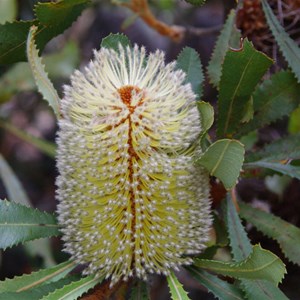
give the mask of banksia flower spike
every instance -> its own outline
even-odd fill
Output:
[[[200,253],[208,239],[211,224],[208,173],[193,163],[195,152],[202,152],[196,145],[197,139],[201,133],[201,122],[191,85],[184,83],[186,73],[176,69],[176,63],[164,64],[164,52],[158,51],[147,56],[143,47],[125,48],[120,45],[118,52],[104,48],[95,52],[95,57],[83,72],[76,71],[71,79],[71,86],[65,87],[65,98],[61,101],[63,117],[59,124],[57,165],[60,173],[57,182],[59,203],[58,207],[59,221],[62,228],[65,249],[77,263],[86,265],[84,273],[110,277],[112,283],[133,276],[145,279],[149,273],[169,274],[170,270],[193,262],[187,255]]]

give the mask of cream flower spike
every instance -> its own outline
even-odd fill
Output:
[[[61,104],[64,118],[59,123],[57,164],[60,175],[57,180],[58,214],[62,230],[65,249],[77,263],[87,265],[83,273],[110,278],[112,284],[133,276],[144,279],[151,273],[168,275],[171,270],[192,263],[192,259],[186,255],[200,253],[208,239],[211,222],[208,173],[193,163],[195,151],[202,151],[194,146],[201,131],[201,122],[191,85],[184,83],[186,73],[176,69],[176,63],[164,64],[164,52],[158,51],[147,56],[145,49],[137,46],[124,48],[120,44],[118,52],[104,48],[94,53],[95,57],[83,72],[76,71],[71,79],[71,86],[65,87],[65,95]]]

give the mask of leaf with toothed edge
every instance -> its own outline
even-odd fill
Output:
[[[244,203],[240,203],[240,216],[256,227],[260,231],[267,236],[275,240],[279,243],[281,249],[287,258],[291,261],[299,265],[300,265],[300,255],[299,251],[300,245],[300,228],[293,225],[270,213],[265,212],[259,209],[253,207]]]
[[[4,249],[24,242],[36,239],[60,235],[59,229],[54,215],[31,208],[15,203],[4,200],[0,200],[0,249]]]
[[[111,32],[111,34],[104,38],[103,39],[101,43],[101,47],[108,48],[115,50],[117,52],[119,52],[119,44],[121,44],[124,48],[128,46],[131,47],[131,43],[127,36],[123,34],[112,34]]]
[[[34,26],[30,29],[27,41],[27,52],[29,64],[31,68],[32,72],[34,78],[39,91],[43,96],[43,97],[49,104],[52,108],[57,118],[61,117],[60,116],[59,104],[60,100],[58,94],[49,78],[47,73],[45,72],[45,68],[42,62],[42,60],[38,55],[38,51],[35,44],[35,37],[38,27]]]
[[[97,278],[92,275],[85,277],[75,282],[73,282],[59,289],[58,289],[51,293],[40,299],[42,300],[74,300],[78,299],[81,295],[93,288],[96,285],[102,282],[103,278]]]
[[[26,274],[21,276],[17,276],[11,279],[7,279],[0,282],[0,293],[7,292],[19,292],[29,290],[48,283],[55,282],[59,280],[65,276],[75,267],[75,263],[70,261],[65,261],[67,262],[62,263],[50,268],[37,271],[30,274]]]
[[[207,68],[207,72],[210,82],[214,87],[218,87],[220,81],[221,75],[222,65],[227,51],[229,46],[237,48],[240,42],[240,38],[241,36],[240,32],[236,29],[235,24],[236,10],[231,10],[223,27],[215,45],[214,49]]]
[[[186,291],[184,290],[182,285],[178,280],[174,273],[171,272],[170,275],[167,276],[167,281],[171,295],[172,300],[189,300],[190,298],[188,296]]]
[[[244,296],[241,290],[234,285],[227,282],[219,278],[215,275],[213,275],[205,271],[195,267],[196,266],[191,266],[193,267],[188,267],[186,268],[192,276],[195,279],[202,285],[206,287],[215,297],[221,300],[243,300]]]
[[[289,36],[285,30],[281,25],[274,14],[271,8],[266,0],[262,0],[262,5],[268,25],[269,25],[274,37],[276,42],[277,42],[282,53],[296,77],[297,77],[299,84],[300,82],[300,49],[296,42]]]
[[[252,246],[242,225],[237,213],[235,206],[233,204],[233,200],[228,192],[225,206],[225,210],[227,226],[230,242],[231,250],[233,257],[235,261],[240,261],[248,257],[251,252]],[[241,286],[243,290],[247,295],[247,299],[252,300],[262,299],[263,300],[289,300],[281,291],[277,286],[270,282],[265,280],[253,280],[241,279]]]
[[[194,92],[197,96],[197,100],[201,98],[203,93],[203,87],[202,87],[204,79],[203,71],[201,62],[199,56],[199,54],[193,49],[189,47],[185,47],[180,53],[177,58],[177,62],[176,66],[179,70],[180,69],[186,73],[185,83],[190,83]]]

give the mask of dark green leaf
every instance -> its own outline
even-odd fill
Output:
[[[187,47],[185,47],[180,53],[178,57],[177,58],[177,68],[182,70],[186,73],[186,77],[185,82],[187,82],[191,83],[192,88],[198,99],[200,99],[201,98],[203,93],[203,89],[202,85],[204,80],[204,77],[201,62],[198,54],[194,49]]]
[[[68,261],[57,265],[54,267],[37,271],[30,274],[27,274],[9,279],[0,282],[0,293],[7,292],[20,292],[30,290],[42,285],[58,281],[71,271],[75,267],[75,263]]]
[[[187,2],[194,5],[198,6],[202,5],[207,1],[205,0],[184,0]]]
[[[90,1],[88,0],[60,0],[56,2],[38,3],[35,7],[36,17],[34,20],[23,22],[16,21],[12,23],[7,23],[0,26],[0,64],[4,64],[13,63],[19,61],[24,61],[27,59],[26,54],[26,41],[30,27],[34,25],[38,27],[36,42],[39,50],[43,50],[43,49],[47,42],[57,35],[64,32],[78,17],[88,5]]]
[[[167,280],[171,295],[172,300],[189,300],[190,298],[188,296],[186,291],[184,290],[182,285],[178,280],[174,274],[175,273],[171,273],[169,274],[171,275],[167,276]]]
[[[240,261],[247,258],[251,252],[252,246],[242,225],[240,219],[238,215],[235,207],[229,194],[228,193],[226,204],[226,218],[231,248],[232,253],[235,261]],[[272,283],[268,281],[264,280],[253,280],[241,279],[241,285],[247,296],[247,299],[252,300],[287,300],[287,297],[281,292],[279,288]]]
[[[149,300],[147,285],[145,281],[139,280],[138,280],[136,284],[133,287],[131,291],[129,300]]]
[[[246,157],[246,162],[256,161],[260,160],[269,161],[276,160],[278,161],[288,159],[300,159],[300,134],[296,134],[294,135],[290,135],[286,137],[281,138],[265,146],[264,148],[253,153],[248,154]]]
[[[101,47],[108,48],[110,48],[116,51],[117,52],[119,52],[119,44],[120,44],[124,47],[131,46],[131,43],[127,36],[123,34],[110,34],[102,40],[101,45]]]
[[[241,217],[245,219],[256,227],[260,231],[269,237],[277,241],[286,257],[293,262],[300,265],[300,255],[299,251],[300,247],[300,229],[297,227],[285,221],[280,218],[275,216],[270,213],[267,213],[259,209],[254,208],[249,205],[240,202],[240,213]]]
[[[299,95],[300,93],[300,85],[291,72],[286,71],[282,71],[273,75],[270,79],[263,82],[255,91],[253,95],[254,117],[249,122],[240,126],[237,136],[241,136],[266,125],[284,116],[288,116],[300,103]]]
[[[243,300],[244,298],[242,291],[241,291],[235,286],[223,280],[222,280],[216,276],[204,271],[197,268],[193,266],[194,267],[188,267],[187,269],[192,276],[201,284],[207,288],[215,297],[221,300],[236,300],[238,299]]]
[[[226,53],[230,45],[231,46],[237,48],[239,44],[240,40],[240,32],[236,29],[235,25],[235,21],[236,11],[232,9],[229,14],[222,30],[218,38],[207,68],[207,73],[209,77],[211,83],[216,87],[218,87],[220,82],[222,66]]]
[[[258,161],[247,163],[244,164],[244,167],[249,168],[267,168],[285,175],[287,175],[291,177],[296,178],[300,180],[300,166],[294,166],[290,164],[282,164],[278,162],[270,162],[261,160],[259,161]]]
[[[58,236],[60,234],[58,228],[55,217],[53,215],[15,203],[4,200],[0,200],[0,248],[4,249],[23,242],[36,239],[54,236]]]
[[[278,44],[280,49],[289,65],[293,72],[296,76],[300,83],[300,49],[297,43],[289,37],[284,28],[280,24],[266,0],[262,0],[262,4],[265,15],[268,23],[275,39]]]
[[[74,300],[78,299],[81,295],[89,290],[99,283],[104,279],[100,278],[96,278],[92,275],[91,275],[74,282],[73,282],[59,289],[58,289],[51,293],[43,297],[41,300]]]
[[[256,86],[266,71],[272,63],[272,60],[262,53],[256,50],[250,42],[246,39],[244,41],[242,49],[238,51],[229,50],[226,55],[223,65],[220,85],[220,89],[218,103],[218,126],[217,130],[218,136],[224,136],[232,134],[237,130],[242,118],[246,113],[248,102]]]
[[[204,154],[196,161],[201,165],[205,167],[210,173],[210,175],[215,176],[221,180],[224,185],[226,189],[231,189],[236,183],[240,173],[244,158],[244,146],[239,142],[235,140],[223,139],[217,141],[208,147]]]
[[[8,292],[0,293],[0,300],[14,300],[18,299],[23,300],[39,300],[44,296],[57,289],[61,288],[65,285],[70,283],[75,280],[78,279],[78,276],[68,276],[70,277],[63,278],[55,282],[50,283],[39,286],[36,288],[30,289],[25,291],[17,292]]]

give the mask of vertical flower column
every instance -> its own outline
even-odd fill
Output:
[[[195,101],[195,96],[190,85],[184,83],[185,75],[181,70],[175,70],[176,63],[164,64],[164,52],[158,51],[147,56],[143,47],[125,48],[119,46],[119,52],[104,48],[95,53],[95,58],[83,72],[76,71],[71,79],[71,86],[65,87],[65,96],[62,102],[63,119],[59,123],[57,164],[60,174],[57,180],[58,211],[60,224],[62,228],[65,249],[77,263],[86,264],[85,273],[111,277],[112,283],[133,276],[146,279],[148,273],[169,274],[170,270],[193,261],[186,255],[200,253],[207,241],[211,222],[208,174],[201,168],[194,165],[194,154],[202,150],[195,144],[201,132],[201,122]]]

